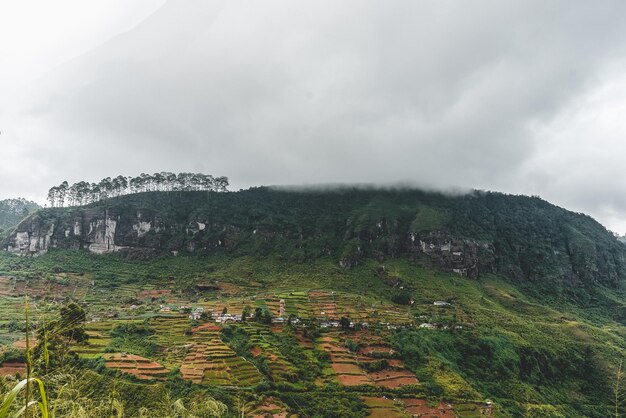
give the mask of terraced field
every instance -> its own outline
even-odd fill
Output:
[[[319,348],[329,353],[333,378],[345,386],[366,385],[375,385],[392,389],[407,385],[414,385],[419,383],[414,373],[405,368],[401,360],[392,358],[394,354],[392,349],[384,343],[381,337],[370,332],[360,332],[342,333],[338,331],[331,331],[323,335],[319,340]],[[380,362],[380,357],[384,357],[384,363],[380,366],[380,370],[368,371],[367,365],[376,362]],[[350,339],[354,343],[361,346],[357,352],[350,351],[346,346],[346,339]]]
[[[281,401],[273,397],[267,397],[260,400],[248,403],[245,409],[249,412],[245,415],[254,418],[286,418],[291,415],[289,413],[289,408]]]
[[[141,380],[153,380],[151,379],[161,380],[165,379],[169,371],[160,364],[140,356],[124,353],[108,353],[103,355],[106,367],[122,371],[122,372],[130,374]]]
[[[399,402],[391,399],[380,397],[361,397],[368,409],[368,417],[377,418],[406,418],[412,416],[407,413]],[[432,418],[436,417],[428,417]]]
[[[277,382],[282,381],[294,382],[297,381],[297,370],[295,366],[288,362],[276,347],[276,342],[274,338],[274,331],[269,326],[250,322],[239,325],[239,327],[245,330],[249,336],[249,340],[253,347],[251,355],[257,358],[260,354],[267,358],[272,379]]]
[[[252,364],[240,357],[227,345],[220,338],[221,327],[215,325],[205,324],[192,329],[192,336],[189,342],[189,350],[180,369],[182,377],[195,383],[219,386],[231,386],[248,387],[258,384],[261,380],[261,375]]]
[[[26,363],[20,362],[11,362],[7,361],[0,365],[0,376],[17,376],[24,377],[26,374]]]

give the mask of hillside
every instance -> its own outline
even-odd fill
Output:
[[[0,200],[0,237],[2,237],[4,232],[14,227],[27,216],[32,212],[40,208],[40,206],[34,202],[28,201],[19,197],[18,199],[10,199]]]
[[[84,309],[84,321],[69,320],[73,333],[51,344],[51,366],[43,371],[52,393],[59,393],[61,405],[76,405],[77,396],[90,397],[91,417],[114,400],[124,406],[126,416],[140,416],[140,407],[148,405],[163,416],[171,415],[162,399],[180,399],[187,407],[200,399],[213,399],[229,410],[224,416],[408,417],[414,415],[467,418],[501,416],[605,417],[615,410],[613,389],[620,362],[626,352],[626,306],[624,302],[624,245],[590,217],[568,211],[537,198],[480,192],[452,196],[415,190],[375,190],[371,189],[299,190],[256,188],[238,192],[149,192],[126,195],[81,207],[41,209],[20,223],[4,244],[9,251],[0,252],[0,348],[0,374],[11,374],[23,367],[23,297],[28,294],[32,301],[31,319],[39,329],[61,305],[61,320],[74,301]],[[66,395],[59,389],[66,383],[77,389]]]
[[[501,274],[517,282],[535,282],[539,286],[548,283],[552,292],[571,291],[597,284],[618,289],[626,278],[625,249],[606,229],[586,215],[570,212],[537,198],[480,192],[454,196],[411,190],[366,190],[346,188],[328,191],[303,190],[297,191],[257,188],[233,193],[179,192],[148,192],[115,198],[83,207],[57,208],[38,211],[22,222],[3,245],[9,252],[20,254],[40,254],[51,248],[87,249],[97,253],[121,251],[136,256],[165,253],[205,253],[226,252],[236,255],[280,254],[284,259],[299,262],[329,257],[347,269],[367,259],[406,258],[427,266],[472,277],[487,273]]]

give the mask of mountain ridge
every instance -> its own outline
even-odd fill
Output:
[[[24,219],[3,242],[2,248],[15,254],[38,255],[52,248],[84,249],[97,253],[120,252],[138,257],[162,254],[229,252],[238,255],[259,255],[274,253],[291,260],[304,261],[321,257],[332,257],[341,267],[350,268],[366,259],[407,258],[426,266],[471,277],[495,272],[520,282],[548,281],[561,287],[602,285],[611,288],[620,288],[626,277],[626,248],[608,231],[591,217],[562,209],[539,198],[478,191],[455,195],[411,189],[381,189],[342,187],[331,189],[306,189],[294,190],[260,187],[236,192],[145,192],[114,198],[84,206],[42,209]]]

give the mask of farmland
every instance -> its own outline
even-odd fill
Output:
[[[615,340],[614,332],[623,332],[618,324],[610,333],[579,319],[572,310],[564,322],[563,313],[523,297],[516,288],[494,276],[478,281],[421,268],[402,261],[390,260],[384,265],[389,274],[402,279],[402,288],[390,286],[374,260],[349,271],[322,260],[314,265],[285,264],[281,261],[217,256],[212,258],[172,257],[139,262],[58,250],[34,260],[0,254],[0,308],[3,313],[0,334],[4,352],[0,373],[7,376],[24,374],[24,298],[28,296],[32,324],[57,320],[59,308],[74,301],[85,310],[84,340],[73,343],[70,348],[76,355],[76,367],[91,370],[113,381],[128,381],[141,390],[160,386],[186,394],[209,393],[249,416],[290,417],[307,411],[334,411],[340,415],[384,417],[390,416],[469,417],[495,416],[523,408],[544,408],[538,403],[523,403],[477,379],[481,367],[492,368],[495,377],[501,372],[496,359],[486,362],[463,352],[469,344],[496,344],[545,345],[553,337],[574,343],[583,336],[590,341]],[[477,364],[476,375],[466,373],[454,363],[458,357]],[[408,303],[394,303],[402,293],[411,295]],[[497,331],[485,335],[486,325]],[[528,316],[542,319],[529,324]],[[30,344],[37,344],[35,331]]]

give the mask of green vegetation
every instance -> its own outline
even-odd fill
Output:
[[[22,198],[10,199],[0,200],[0,240],[2,240],[6,234],[22,220],[34,211],[40,208],[40,206],[34,202],[29,201]]]
[[[57,416],[233,416],[282,413],[324,417],[401,416],[416,413],[442,414],[447,407],[461,417],[496,416],[605,417],[626,412],[621,393],[623,383],[617,377],[626,348],[626,311],[624,279],[624,245],[589,217],[565,211],[536,198],[477,193],[452,197],[410,190],[352,190],[294,192],[261,188],[236,193],[190,192],[140,193],[106,200],[107,210],[120,215],[120,225],[129,225],[137,210],[152,211],[172,229],[148,233],[142,243],[160,250],[148,258],[133,258],[124,253],[99,255],[59,247],[37,257],[22,257],[0,252],[0,373],[24,379],[24,367],[30,357],[33,375],[43,383],[49,405],[57,409]],[[38,212],[29,219],[44,225],[52,221],[62,224],[83,211],[102,208],[102,201],[85,208],[58,208]],[[449,244],[477,262],[479,275],[468,277],[452,272],[454,250],[439,250]],[[29,325],[24,321],[22,298],[26,295],[33,301]],[[18,390],[9,411],[17,413],[24,404],[25,392]],[[8,394],[19,381],[3,376],[0,391]],[[27,329],[34,338],[31,353],[26,357],[23,340]],[[421,251],[421,241],[440,251],[431,257]],[[189,232],[182,227],[202,221],[207,228]],[[195,252],[168,253],[193,243]],[[29,397],[40,402],[44,399],[34,390]]]
[[[155,334],[155,330],[148,326],[142,324],[130,323],[123,323],[116,326],[111,330],[110,334],[112,338],[110,342],[104,350],[108,352],[127,352],[146,357],[153,357],[157,350],[157,344],[149,338]]]
[[[98,183],[90,183],[82,181],[69,185],[67,181],[62,182],[59,186],[55,186],[49,189],[47,199],[51,207],[63,207],[66,202],[70,206],[81,205],[105,200],[109,197],[117,197],[131,193],[137,193],[151,191],[227,191],[228,177],[216,177],[199,173],[182,173],[176,174],[168,172],[162,172],[151,175],[143,173],[136,177],[125,176],[119,175],[113,178],[109,177],[103,179]]]

